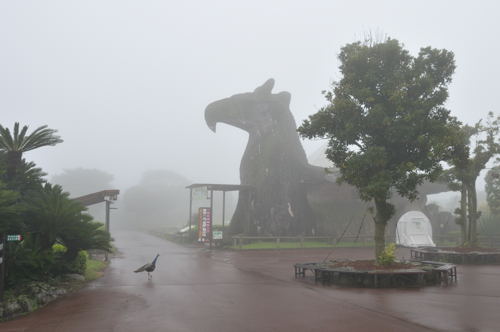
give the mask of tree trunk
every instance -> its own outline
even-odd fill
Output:
[[[375,224],[375,233],[374,237],[375,243],[375,257],[377,258],[381,255],[385,248],[385,232],[386,224],[377,222]]]
[[[52,241],[51,238],[52,238],[49,234],[44,232],[45,233],[41,233],[39,239],[39,245],[41,250],[51,250],[53,245],[55,241]]]
[[[462,183],[461,190],[460,211],[459,219],[460,221],[459,226],[460,224],[461,232],[461,245],[463,245],[468,241],[467,222],[467,189],[464,183]]]
[[[18,151],[8,151],[6,156],[7,158],[6,173],[7,181],[11,181],[15,178],[16,172],[19,167],[21,163],[22,156],[22,152]]]
[[[477,246],[477,221],[478,217],[477,206],[477,195],[475,183],[475,179],[467,183],[468,201],[468,213],[469,229],[468,240],[470,246]]]
[[[374,219],[375,223],[375,233],[374,237],[375,243],[375,258],[377,259],[381,255],[385,248],[385,231],[388,220],[391,218],[394,212],[394,206],[390,204],[385,200],[375,199],[376,214]]]

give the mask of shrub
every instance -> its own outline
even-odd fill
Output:
[[[13,244],[8,247],[9,255],[7,261],[7,285],[10,287],[18,285],[28,281],[37,280],[43,280],[52,276],[54,266],[56,266],[56,258],[54,254],[51,250],[41,250],[20,244]]]
[[[88,254],[85,250],[81,250],[73,261],[67,264],[67,272],[72,273],[85,274],[86,267],[88,258]]]
[[[388,266],[394,263],[396,258],[395,255],[396,244],[394,243],[389,243],[385,248],[383,252],[378,256],[377,261],[378,264],[384,266]]]
[[[52,249],[55,254],[56,253],[62,253],[62,254],[66,252],[67,250],[67,249],[64,245],[57,243],[52,246]]]

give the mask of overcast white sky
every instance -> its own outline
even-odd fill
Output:
[[[92,0],[30,1],[0,0],[0,124],[11,127],[16,120],[33,128],[45,124],[58,130],[65,142],[55,147],[48,147],[26,154],[26,158],[34,161],[51,175],[75,167],[96,168],[115,174],[115,184],[122,189],[137,183],[143,171],[150,169],[171,169],[197,182],[239,183],[239,161],[246,145],[247,134],[235,128],[220,124],[216,135],[204,125],[204,108],[210,102],[236,93],[250,91],[270,77],[276,78],[275,92],[288,90],[292,95],[291,109],[298,123],[325,104],[321,91],[329,87],[330,82],[339,78],[337,55],[341,46],[360,39],[369,31],[386,34],[403,42],[414,55],[423,46],[449,49],[455,53],[457,68],[450,90],[449,109],[464,122],[476,122],[490,111],[500,113],[499,88],[500,6],[498,1],[335,1],[242,1]],[[319,147],[319,142],[303,142],[309,154]]]

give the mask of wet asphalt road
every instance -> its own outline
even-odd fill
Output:
[[[209,251],[204,249],[184,247],[147,234],[120,231],[113,234],[120,254],[114,258],[104,277],[92,283],[85,289],[55,301],[34,313],[18,319],[0,324],[0,331],[56,331],[60,332],[83,331],[222,331],[423,331],[436,330],[459,331],[500,331],[500,266],[459,266],[459,284],[449,287],[431,287],[419,289],[396,290],[347,289],[333,286],[325,287],[306,281],[294,279],[292,265],[296,262],[320,261],[331,251],[327,250],[235,251]],[[371,258],[371,249],[335,249],[331,258]],[[157,252],[161,255],[152,281],[148,281],[146,274],[135,274],[133,270],[151,260]],[[399,255],[409,255],[404,250]]]

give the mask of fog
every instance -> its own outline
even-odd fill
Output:
[[[500,45],[498,41],[500,4],[495,1],[423,1],[410,3],[399,1],[244,1],[84,1],[33,1],[0,1],[0,95],[1,125],[11,127],[16,120],[33,128],[45,124],[59,131],[65,143],[26,153],[25,158],[33,161],[51,176],[76,168],[98,169],[113,175],[113,186],[123,190],[138,185],[144,172],[151,170],[170,170],[193,182],[239,183],[239,163],[246,144],[246,132],[222,124],[215,135],[205,125],[203,113],[207,103],[241,92],[251,91],[272,76],[276,81],[275,91],[288,91],[292,94],[291,109],[298,124],[325,104],[321,91],[327,89],[332,81],[339,79],[337,54],[343,45],[361,39],[369,32],[399,39],[414,55],[420,47],[445,48],[454,52],[457,66],[447,106],[462,121],[473,124],[490,111],[499,113],[498,88]],[[321,147],[321,141],[304,141],[308,154]]]

